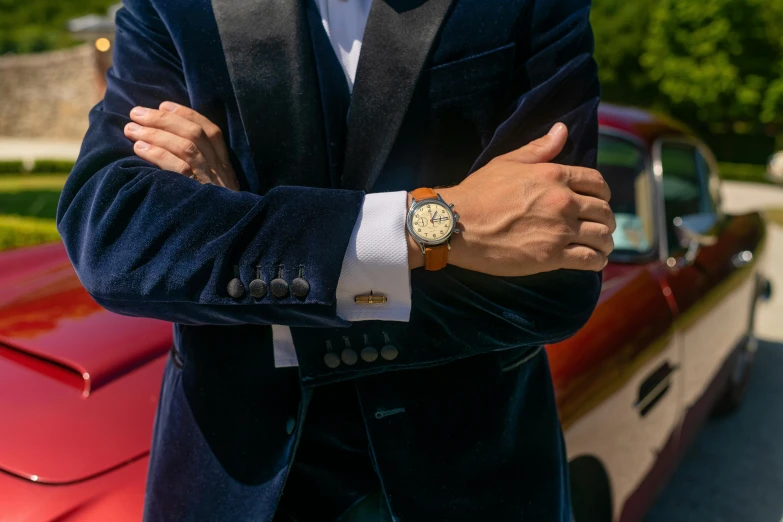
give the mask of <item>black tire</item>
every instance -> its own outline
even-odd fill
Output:
[[[713,414],[719,417],[728,415],[736,411],[741,405],[744,399],[750,379],[758,341],[751,333],[744,338],[742,346],[735,355],[731,372],[728,379],[724,393],[717,401],[713,410]]]
[[[574,522],[612,522],[613,516],[611,487],[608,476],[602,464],[596,458],[587,456],[577,458],[570,463],[569,468],[573,517]]]
[[[757,273],[755,285],[754,297],[749,314],[748,331],[742,342],[740,349],[736,351],[732,364],[732,368],[723,395],[717,401],[712,412],[714,416],[726,416],[736,411],[741,405],[745,397],[758,344],[754,329],[757,304],[759,299],[766,300],[771,293],[771,288],[768,280]]]

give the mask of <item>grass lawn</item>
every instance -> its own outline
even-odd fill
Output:
[[[0,178],[0,251],[25,246],[56,241],[59,239],[55,223],[57,205],[60,193],[68,174],[49,174],[23,175],[15,176],[5,175]]]

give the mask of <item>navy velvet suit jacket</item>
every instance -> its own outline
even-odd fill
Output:
[[[412,271],[412,311],[409,323],[372,321],[350,324],[335,315],[335,291],[345,251],[365,193],[455,184],[496,157],[545,134],[556,121],[569,127],[569,142],[558,163],[595,166],[599,91],[589,23],[589,0],[375,0],[366,29],[356,82],[350,101],[335,86],[335,67],[327,63],[306,2],[246,0],[126,0],[116,19],[117,32],[106,97],[94,107],[78,161],[65,186],[57,213],[58,228],[84,288],[105,308],[121,314],[156,318],[175,322],[175,340],[185,362],[182,386],[196,421],[222,466],[238,481],[256,485],[272,479],[290,460],[292,439],[267,433],[270,422],[284,419],[302,405],[268,397],[278,392],[271,346],[271,324],[291,325],[304,389],[341,380],[440,366],[459,359],[489,361],[572,336],[589,319],[600,292],[600,274],[564,270],[527,277],[495,277],[450,266],[438,272]],[[137,157],[122,130],[134,105],[154,107],[169,99],[199,111],[222,128],[242,190],[234,192],[164,171]],[[307,297],[230,298],[226,287],[236,268],[246,288],[259,267],[267,283],[281,271],[289,283],[301,268],[312,289]],[[329,369],[324,363],[327,342],[340,347],[347,336],[354,347],[391,342],[400,350],[398,358]],[[511,393],[491,409],[501,419],[518,398]],[[475,404],[462,403],[464,415],[488,406],[478,394]],[[350,103],[346,125],[336,105]]]

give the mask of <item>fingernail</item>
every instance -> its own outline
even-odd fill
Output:
[[[142,116],[146,115],[149,111],[149,109],[142,107],[134,107],[131,112],[134,115],[138,116]]]
[[[554,137],[561,133],[565,127],[566,126],[562,123],[559,122],[554,125],[553,126],[548,133],[548,135]]]
[[[138,149],[145,150],[149,148],[150,144],[146,142],[142,141],[137,141],[135,145]]]
[[[178,107],[178,105],[172,102],[164,102],[160,107],[161,109],[166,111],[169,112],[174,112]]]
[[[135,123],[132,122],[126,125],[126,130],[132,133],[134,133],[140,131],[142,127],[139,125]]]

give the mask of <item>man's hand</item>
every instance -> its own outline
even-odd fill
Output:
[[[567,131],[565,125],[558,123],[543,137],[519,149],[498,157],[454,187],[437,189],[447,203],[454,203],[460,218],[461,233],[452,236],[449,263],[463,268],[498,276],[523,276],[565,268],[598,271],[606,265],[607,257],[614,247],[612,233],[617,225],[609,205],[610,190],[600,173],[592,169],[548,163],[558,155],[566,143]],[[409,247],[410,256],[417,258],[419,265],[423,260],[418,246],[414,244]]]
[[[130,113],[132,121],[124,128],[125,136],[135,142],[134,151],[137,155],[162,169],[176,172],[191,177],[203,183],[210,183],[237,191],[239,187],[236,175],[231,165],[221,130],[207,118],[193,110],[174,103],[166,101],[161,103],[158,110],[141,107],[135,107]]]

